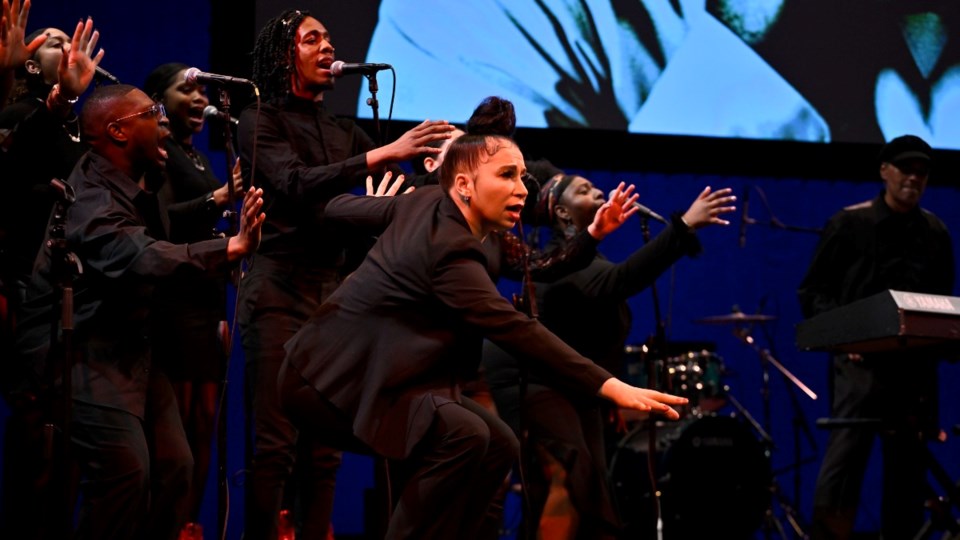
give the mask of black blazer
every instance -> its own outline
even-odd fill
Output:
[[[431,425],[437,405],[460,399],[460,380],[475,375],[483,336],[509,352],[529,361],[532,370],[593,396],[611,375],[573,350],[536,321],[519,312],[499,294],[487,270],[488,264],[483,245],[474,237],[456,204],[436,186],[427,186],[409,195],[377,198],[343,195],[332,200],[326,208],[326,219],[365,223],[372,227],[386,224],[386,229],[361,265],[287,344],[287,359],[317,391],[351,419],[354,434],[375,451],[390,458],[405,458]]]

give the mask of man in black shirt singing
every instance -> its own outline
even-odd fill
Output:
[[[310,441],[298,440],[296,429],[278,407],[277,378],[285,353],[283,346],[336,288],[348,240],[323,223],[324,208],[329,199],[363,185],[365,176],[377,173],[389,164],[425,153],[439,153],[440,149],[426,146],[431,142],[448,138],[454,127],[443,121],[424,122],[383,147],[376,147],[372,139],[350,121],[337,118],[324,108],[323,95],[335,85],[329,68],[335,59],[330,35],[322,23],[305,11],[289,10],[266,23],[257,40],[254,51],[253,78],[266,101],[259,112],[251,106],[241,114],[239,142],[243,175],[265,191],[268,219],[264,225],[263,242],[241,286],[238,314],[252,400],[255,445],[248,489],[246,538],[252,540],[273,539],[284,490],[298,455],[302,537],[327,538],[339,454]]]
[[[151,368],[147,329],[154,285],[161,280],[186,280],[223,274],[229,266],[257,249],[263,220],[261,190],[252,190],[246,197],[238,236],[186,244],[168,243],[166,213],[161,211],[155,195],[145,190],[142,179],[147,170],[165,165],[164,141],[170,134],[162,106],[133,86],[119,85],[100,88],[88,98],[81,115],[83,135],[92,148],[80,160],[67,181],[77,194],[65,217],[66,247],[79,258],[83,272],[74,282],[74,330],[71,350],[72,398],[71,447],[84,481],[78,538],[174,538],[184,519],[193,463],[169,381]],[[45,372],[62,367],[62,344],[50,342],[51,298],[59,280],[49,245],[38,256],[35,275],[28,292],[17,345],[25,364],[32,367],[33,383],[39,386]]]

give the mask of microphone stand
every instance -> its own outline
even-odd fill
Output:
[[[647,377],[652,389],[657,390],[665,390],[658,387],[656,370],[657,370],[656,362],[652,359],[660,358],[665,359],[666,353],[666,336],[665,325],[661,313],[658,291],[654,280],[650,285],[655,325],[655,332],[650,353],[647,358]],[[648,428],[648,441],[647,462],[654,514],[657,538],[663,538],[663,525],[660,500],[660,493],[657,487],[657,467],[656,458],[657,440],[656,417],[651,414],[647,420]],[[640,217],[641,232],[644,244],[649,244],[651,237],[648,214],[642,213]],[[667,385],[669,386],[669,377],[664,377]],[[664,389],[669,392],[671,388]]]
[[[57,415],[53,412],[55,399],[51,399],[48,420],[44,426],[45,452],[56,480],[51,481],[48,489],[55,489],[60,481],[61,508],[64,513],[57,519],[64,539],[71,535],[74,514],[70,486],[70,456],[72,408],[72,369],[74,354],[73,334],[74,330],[74,310],[73,281],[75,276],[82,275],[82,265],[78,257],[68,250],[65,234],[67,209],[76,200],[72,186],[53,178],[50,183],[57,198],[52,216],[47,244],[50,249],[51,274],[56,283],[52,293],[51,330],[49,356],[51,398],[55,397],[55,382],[57,371],[55,361],[58,339],[60,343],[59,349],[62,391],[62,401],[60,409],[60,458],[59,467],[55,466],[54,440]]]
[[[529,432],[524,406],[528,387],[528,373],[526,361],[517,357],[518,375],[518,420],[520,435],[519,475],[522,488],[522,496],[524,515],[528,517],[523,520],[523,537],[531,540],[535,537],[534,532],[539,528],[533,526],[531,521],[533,517],[528,486],[525,471],[530,463]],[[528,249],[522,249],[523,282],[521,286],[521,294],[513,294],[513,302],[517,310],[525,314],[532,319],[539,319],[539,314],[535,292],[535,286],[531,276]],[[523,228],[522,221],[517,221],[518,234],[522,247],[526,237]]]
[[[227,392],[229,381],[229,365],[232,352],[232,332],[227,330],[220,370],[222,375],[220,387],[220,402],[217,414],[217,471],[218,493],[218,537],[222,539],[226,537],[229,490],[227,468],[227,424],[226,420]],[[224,126],[223,130],[224,138],[228,193],[228,208],[223,215],[229,221],[229,235],[235,235],[239,229],[239,215],[236,208],[236,191],[233,179],[233,170],[236,159],[232,134],[232,125],[230,113],[230,94],[221,86],[219,93]],[[236,287],[239,283],[240,274],[231,272],[230,277]]]
[[[754,186],[760,198],[770,217],[768,221],[762,221],[752,218],[747,215],[747,204],[744,204],[744,212],[742,216],[742,221],[745,226],[752,225],[763,225],[771,228],[793,232],[797,232],[817,234],[822,234],[822,228],[808,227],[789,225],[782,222],[774,213],[763,190],[760,187]],[[741,237],[740,242],[742,248],[745,244],[745,228],[741,233]],[[748,191],[745,191],[745,199],[748,199]]]
[[[379,103],[376,96],[378,91],[378,84],[376,76],[376,72],[373,72],[364,74],[368,81],[368,89],[371,95],[370,97],[366,99],[366,104],[371,107],[373,120],[376,132],[376,137],[375,141],[379,147],[383,144],[383,140],[379,118]]]

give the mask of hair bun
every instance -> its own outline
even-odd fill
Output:
[[[508,137],[512,137],[516,127],[516,116],[514,106],[510,101],[497,96],[486,97],[477,107],[466,124],[466,133],[470,135],[494,135]]]

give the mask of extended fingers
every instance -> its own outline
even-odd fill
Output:
[[[2,12],[0,12],[0,17],[2,17],[2,24],[0,24],[0,37],[5,37],[5,32],[8,26],[13,26],[11,6],[7,0],[3,0],[2,5]]]
[[[21,7],[18,14],[17,26],[21,28],[26,28],[27,24],[28,17],[31,6],[31,0],[25,0],[22,5],[22,9]],[[19,4],[19,0],[15,0],[14,5],[13,12],[16,13],[17,11],[17,4]]]
[[[398,191],[403,184],[405,179],[404,175],[397,175],[397,178],[390,186],[386,193],[387,196],[395,196]]]
[[[258,221],[258,214],[264,202],[262,198],[263,190],[262,188],[250,189],[245,195],[244,208],[244,213],[249,223]]]
[[[389,182],[392,177],[392,171],[386,171],[386,172],[377,187],[375,194],[375,196],[383,196],[387,191],[389,186]]]
[[[92,57],[97,43],[99,39],[100,35],[98,30],[94,30],[92,35],[87,43],[84,51],[86,55]]]

